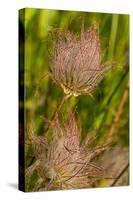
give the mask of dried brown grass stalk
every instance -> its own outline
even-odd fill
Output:
[[[107,140],[108,142],[112,141],[112,138],[116,130],[116,127],[119,120],[123,112],[124,108],[125,105],[128,99],[129,95],[129,87],[128,84],[124,92],[119,105],[117,111],[116,111],[114,119],[110,128],[110,130],[108,134],[108,139]]]
[[[110,186],[115,186],[119,180],[124,174],[129,167],[129,161],[123,169],[122,169],[113,182]]]

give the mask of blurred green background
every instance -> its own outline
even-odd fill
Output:
[[[128,146],[129,142],[129,98],[127,94],[129,77],[129,15],[119,14],[94,13],[88,12],[66,11],[37,9],[27,8],[25,11],[25,18],[20,16],[21,25],[25,31],[25,77],[26,99],[25,105],[26,111],[26,120],[27,125],[32,121],[34,124],[34,130],[37,135],[43,135],[47,126],[44,122],[43,117],[50,119],[56,109],[58,103],[61,99],[63,95],[63,91],[53,83],[49,76],[47,76],[40,81],[43,75],[47,74],[49,70],[53,42],[51,38],[50,32],[58,28],[66,29],[76,33],[74,34],[80,34],[82,20],[84,20],[85,30],[95,22],[99,25],[99,29],[101,48],[103,55],[103,61],[115,61],[116,63],[113,69],[105,77],[93,93],[94,99],[88,96],[71,97],[63,106],[61,110],[61,114],[66,117],[71,110],[76,112],[82,127],[82,137],[84,137],[88,134],[98,133],[98,140],[104,140],[105,136],[107,138],[113,125],[113,139],[116,145]],[[35,91],[38,86],[38,94],[35,98]]]

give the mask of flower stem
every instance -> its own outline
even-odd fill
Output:
[[[63,104],[64,104],[64,102],[71,96],[69,95],[64,95],[61,100],[58,104],[56,109],[50,121],[54,121],[57,116],[57,115],[61,109]],[[49,122],[47,129],[45,131],[47,135],[50,125],[50,124]],[[50,120],[44,120],[48,122]]]
[[[57,116],[57,115],[61,109],[61,108],[64,103],[69,97],[68,95],[64,95],[60,102],[59,102],[55,111],[51,119],[52,120],[54,120]]]

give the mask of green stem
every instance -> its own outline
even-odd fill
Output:
[[[54,119],[58,116],[57,115],[61,109],[61,108],[64,103],[70,96],[66,95],[63,96],[63,97],[57,106],[57,107],[50,121],[56,120]],[[50,125],[49,124],[46,130],[45,131],[47,135]]]
[[[112,18],[112,23],[110,37],[109,45],[108,58],[109,60],[113,58],[115,46],[115,44],[117,33],[118,23],[119,15],[118,14],[114,14]]]
[[[57,107],[53,115],[51,120],[54,120],[61,109],[61,108],[64,103],[69,97],[68,95],[64,95],[63,97],[57,106]]]

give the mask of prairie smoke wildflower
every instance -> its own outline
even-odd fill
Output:
[[[82,188],[86,188],[91,187],[94,182],[99,178],[104,178],[105,174],[104,169],[96,164],[91,160],[104,151],[107,145],[103,145],[89,149],[87,146],[88,142],[87,141],[80,143],[81,131],[78,127],[75,119],[74,114],[71,114],[69,120],[63,125],[61,125],[57,117],[55,121],[50,122],[53,130],[53,135],[51,141],[48,143],[47,139],[44,137],[35,136],[30,130],[29,138],[31,142],[36,160],[26,171],[26,179],[28,185],[28,180],[35,169],[37,171],[40,178],[39,184],[37,181],[38,190],[46,190],[63,189]],[[37,188],[34,189],[37,190]]]
[[[69,96],[74,95],[74,96],[83,95],[90,95],[91,93],[98,84],[102,79],[105,73],[110,69],[109,62],[102,64],[101,61],[101,56],[99,36],[96,25],[94,23],[88,30],[84,31],[84,28],[82,28],[80,37],[78,37],[72,33],[68,31],[66,32],[64,31],[57,33],[56,40],[54,46],[54,54],[53,61],[51,65],[52,78],[56,84],[60,86],[63,90],[65,94]]]

